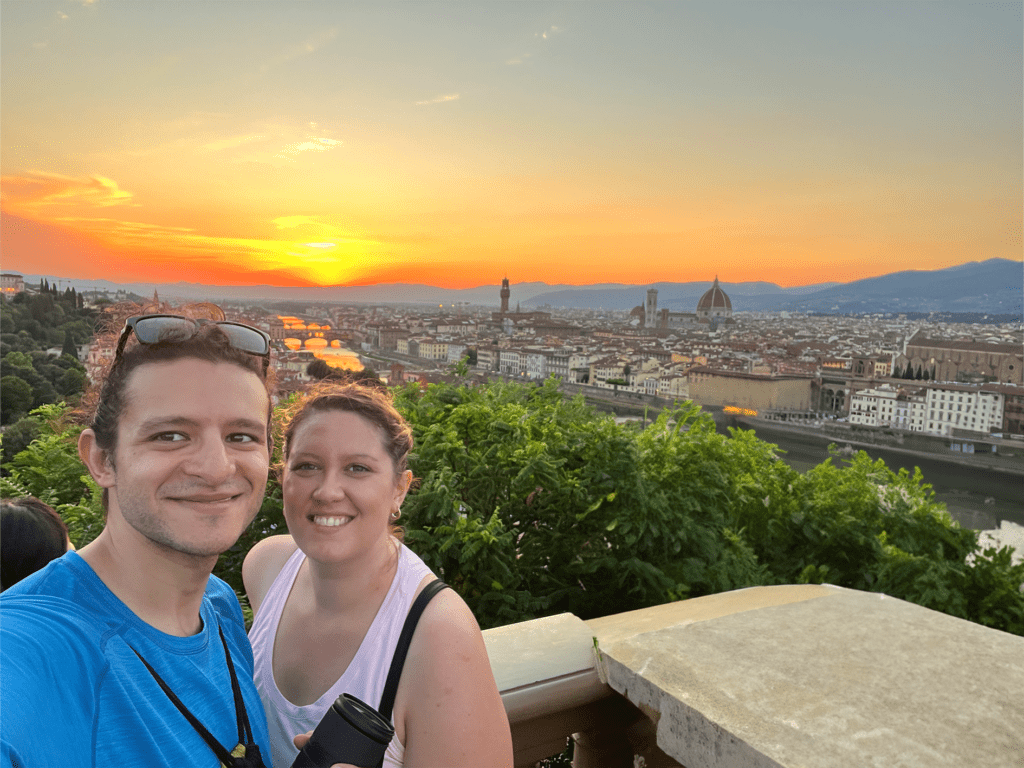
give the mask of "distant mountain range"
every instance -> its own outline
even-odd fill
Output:
[[[729,296],[735,311],[794,311],[851,314],[886,312],[953,312],[1021,315],[1024,304],[1024,263],[1003,259],[992,259],[934,271],[906,271],[845,283],[826,283],[788,288],[765,282],[719,283]],[[182,282],[170,284],[139,283],[121,284],[103,280],[77,280],[45,275],[25,275],[26,282],[37,285],[41,279],[80,291],[101,290],[112,292],[121,290],[150,297],[155,289],[163,298],[180,300],[392,304],[465,304],[498,307],[500,286],[496,285],[462,289],[448,289],[418,284],[392,284],[299,288],[268,286],[213,286]],[[628,310],[644,303],[648,287],[658,288],[658,308],[691,312],[711,283],[600,284],[585,286],[555,285],[535,282],[511,284],[511,307],[593,308]]]

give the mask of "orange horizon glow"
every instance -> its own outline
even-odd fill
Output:
[[[450,258],[411,259],[402,263],[360,264],[361,256],[327,257],[323,250],[310,256],[311,247],[300,242],[202,236],[193,232],[177,233],[158,228],[166,239],[157,246],[150,233],[122,222],[104,220],[105,232],[91,220],[77,226],[38,215],[33,219],[0,208],[4,227],[4,271],[51,275],[67,279],[106,279],[118,282],[172,283],[182,280],[210,285],[266,285],[287,287],[360,286],[393,283],[416,283],[455,289],[497,284],[505,275],[513,275],[512,283],[529,282],[574,285],[605,283],[638,284],[707,281],[712,272],[728,283],[763,281],[789,287],[828,282],[846,282],[883,275],[893,271],[940,269],[994,257],[988,254],[969,253],[954,243],[924,241],[902,246],[897,269],[891,269],[893,244],[879,240],[833,246],[826,261],[817,258],[815,253],[799,258],[792,248],[757,242],[756,238],[738,238],[733,250],[684,258],[647,250],[647,266],[617,251],[605,254],[589,252],[578,246],[538,248],[496,268],[490,260],[481,262],[453,248]],[[36,238],[30,253],[15,231],[23,219],[43,226],[51,238]],[[84,250],[87,258],[61,259],[62,250],[80,257]],[[1004,248],[994,255],[1013,258]],[[760,250],[758,257],[747,255]]]

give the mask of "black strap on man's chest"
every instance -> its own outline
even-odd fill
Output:
[[[129,646],[143,663],[169,699],[216,755],[224,768],[266,768],[259,747],[255,742],[241,690],[227,643],[219,623],[218,630],[223,647],[231,681],[238,731],[238,746],[232,751],[228,751],[181,701],[167,683],[135,648]]]

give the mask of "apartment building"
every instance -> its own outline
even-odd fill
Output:
[[[851,396],[850,423],[872,426],[881,426],[946,436],[962,431],[984,434],[1003,431],[1005,394],[998,385],[977,387],[945,383],[931,384],[921,383],[908,388],[886,384],[856,392]]]
[[[858,391],[851,397],[850,422],[854,424],[889,427],[911,431],[926,431],[927,391],[924,387],[902,388],[887,384]]]

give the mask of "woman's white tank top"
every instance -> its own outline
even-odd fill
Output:
[[[420,582],[432,572],[416,554],[399,542],[399,560],[395,575],[386,597],[349,666],[335,684],[314,703],[304,706],[293,705],[278,689],[273,675],[272,658],[274,644],[283,609],[305,555],[298,548],[288,560],[272,584],[248,633],[254,655],[254,680],[265,710],[268,723],[273,768],[289,768],[298,752],[291,741],[295,735],[313,730],[327,710],[342,693],[348,693],[375,707],[379,707],[386,679],[402,628]],[[402,768],[405,748],[395,735],[388,747],[384,762],[389,768]]]

